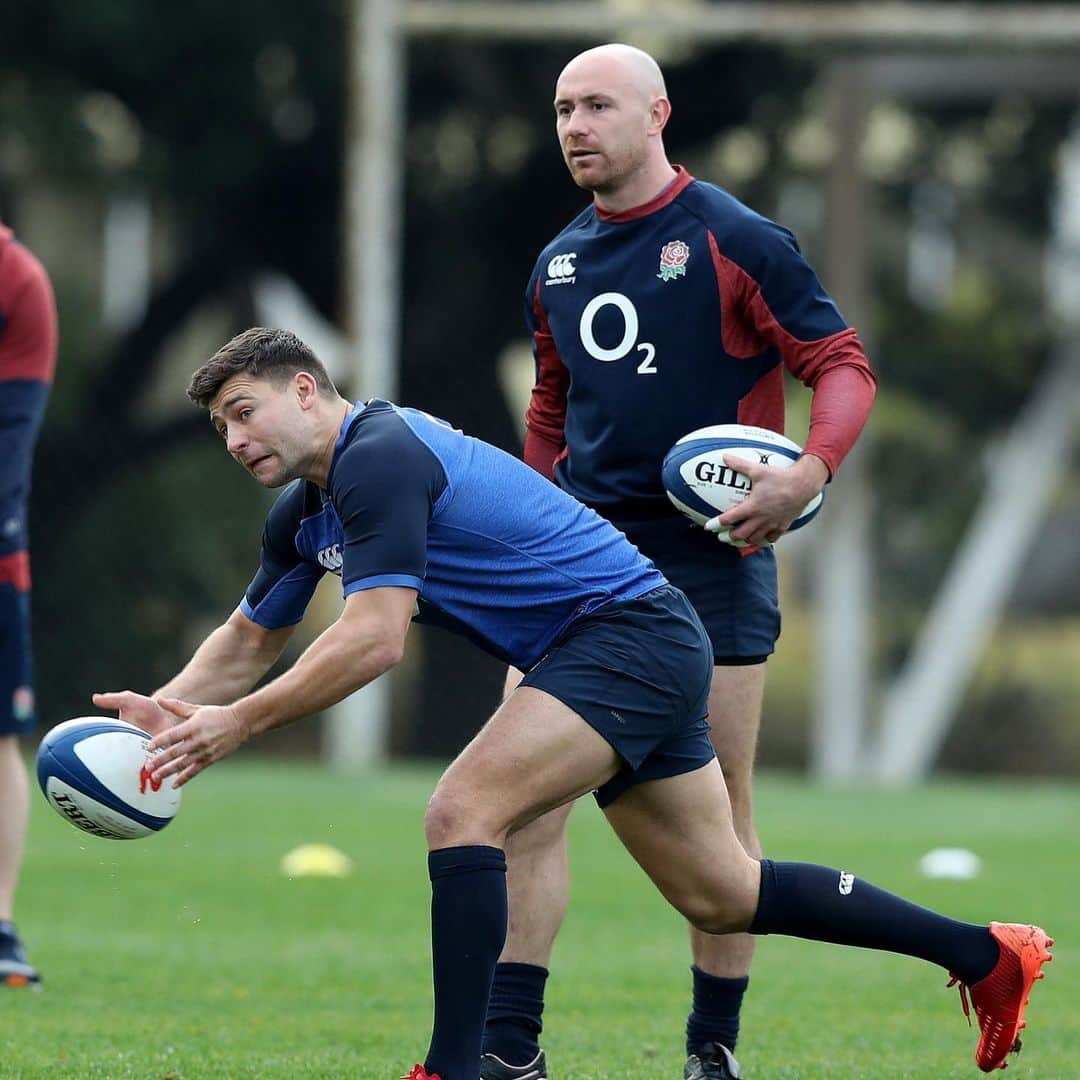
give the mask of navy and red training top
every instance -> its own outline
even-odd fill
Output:
[[[685,433],[707,425],[738,422],[784,432],[784,367],[813,390],[810,431],[804,450],[821,458],[832,475],[862,429],[875,395],[876,381],[854,329],[849,328],[801,253],[792,233],[749,209],[722,188],[696,180],[679,165],[676,178],[651,203],[614,215],[593,205],[584,210],[540,254],[526,292],[526,320],[532,334],[537,376],[527,414],[526,461],[582,501],[614,519],[653,504],[659,513],[669,507],[660,480],[665,453]]]
[[[48,275],[33,254],[15,241],[11,230],[0,223],[0,584],[14,584],[17,591],[30,589],[30,569],[28,552],[27,509],[33,452],[55,368],[58,336],[55,302]]]

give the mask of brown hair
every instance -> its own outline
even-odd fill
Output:
[[[268,379],[278,386],[297,372],[304,371],[312,375],[322,396],[335,396],[337,391],[325,368],[308,346],[290,331],[264,327],[252,327],[236,336],[223,346],[193,374],[187,392],[189,400],[206,409],[228,379],[241,372]]]

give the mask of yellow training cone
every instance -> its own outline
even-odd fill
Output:
[[[289,852],[282,858],[280,866],[281,872],[289,878],[308,876],[339,877],[349,876],[353,869],[353,861],[346,855],[337,849],[327,844],[307,844],[296,848]]]

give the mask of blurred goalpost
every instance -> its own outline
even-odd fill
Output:
[[[349,11],[349,99],[346,162],[346,261],[348,332],[355,346],[351,391],[394,398],[398,388],[405,45],[409,35],[460,36],[498,40],[569,40],[581,46],[649,34],[703,41],[753,41],[778,45],[855,46],[941,50],[935,56],[844,53],[824,60],[830,126],[837,146],[826,181],[826,247],[823,277],[851,323],[869,337],[865,238],[870,226],[867,194],[857,160],[867,114],[876,94],[904,97],[1011,90],[1080,99],[1080,68],[1072,52],[1080,39],[1080,9],[1069,4],[887,3],[675,3],[656,11],[632,0],[561,2],[453,0],[352,0]],[[816,776],[837,781],[869,776],[886,783],[914,783],[929,772],[972,671],[1058,483],[1080,419],[1080,348],[1063,340],[1074,316],[1062,310],[1062,347],[1048,381],[1031,400],[998,453],[985,499],[953,562],[905,668],[883,695],[879,731],[871,740],[871,498],[861,442],[855,447],[817,527],[815,582],[818,621],[812,764]],[[330,761],[348,768],[379,758],[385,751],[389,726],[390,680],[382,678],[343,702],[328,717],[326,749]],[[1077,231],[1059,238],[1070,245],[1075,288],[1068,308],[1080,312],[1080,173],[1062,180]],[[1010,49],[993,55],[957,55],[974,47]],[[1039,447],[1040,469],[1031,470],[1031,446]]]

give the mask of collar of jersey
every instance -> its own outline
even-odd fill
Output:
[[[594,208],[598,217],[603,221],[617,223],[630,221],[647,216],[669,205],[695,179],[682,165],[674,165],[676,176],[660,193],[647,203],[618,213],[611,213],[594,204]]]
[[[354,403],[351,409],[344,418],[341,425],[333,456],[335,460],[343,448],[350,429],[370,403],[362,401],[359,401]]]
[[[359,401],[354,403],[351,409],[344,418],[341,425],[339,435],[336,442],[328,475],[328,486],[339,456],[344,447],[351,428],[363,413],[376,399],[367,402]],[[327,496],[324,490],[323,495],[324,503]]]

